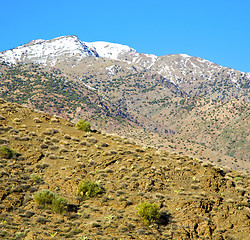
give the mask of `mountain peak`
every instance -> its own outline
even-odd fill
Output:
[[[98,54],[100,57],[104,57],[112,59],[119,59],[119,55],[129,53],[136,53],[136,50],[126,45],[119,44],[115,43],[111,43],[102,41],[99,41],[95,42],[91,42],[89,43],[85,42],[86,45],[98,52]]]
[[[31,63],[31,62],[45,65],[50,64],[52,67],[57,62],[69,57],[75,56],[79,59],[89,56],[98,56],[97,52],[91,49],[84,43],[79,40],[77,36],[73,35],[68,35],[70,36],[65,36],[59,37],[49,40],[41,40],[43,39],[34,40],[28,43],[13,49],[0,53],[0,59],[15,64],[19,62],[24,63]]]
[[[123,55],[129,53],[137,53],[136,50],[126,45],[115,43],[111,43],[102,41],[92,42],[84,42],[80,41],[76,35],[68,35],[66,36],[62,36],[49,40],[45,40],[41,39],[33,40],[23,45],[10,50],[5,51],[0,53],[0,58],[4,61],[9,62],[15,64],[19,62],[24,63],[30,63],[32,62],[45,65],[49,64],[50,65],[54,66],[56,62],[69,57],[76,56],[80,60],[85,57],[92,56],[97,57],[101,57],[118,60]]]

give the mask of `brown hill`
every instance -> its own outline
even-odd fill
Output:
[[[233,170],[217,167],[190,157],[153,149],[136,145],[128,139],[93,131],[86,133],[76,129],[75,125],[65,120],[0,100],[0,142],[1,146],[0,173],[0,235],[2,239],[247,239],[249,235],[250,214],[249,177]],[[45,209],[34,201],[34,197],[43,189],[68,200],[66,212],[59,214],[52,210],[49,203]],[[145,201],[158,204],[161,212],[157,221],[149,225],[144,224],[138,214],[136,206]],[[86,178],[101,185],[104,192],[96,197],[86,197],[83,201],[76,196],[78,184]],[[10,150],[7,155],[3,153],[3,146],[10,146],[16,153]]]

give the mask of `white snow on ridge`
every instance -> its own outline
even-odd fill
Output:
[[[179,54],[168,57],[158,57],[152,54],[145,54],[139,53],[134,49],[126,45],[101,41],[93,42],[83,42],[79,40],[77,36],[70,35],[72,36],[64,36],[49,40],[45,40],[41,39],[33,40],[28,43],[13,49],[2,52],[0,52],[0,61],[4,61],[16,64],[19,62],[24,63],[35,63],[53,66],[58,62],[67,60],[71,61],[71,57],[75,58],[74,64],[77,64],[78,61],[89,56],[100,57],[122,61],[134,66],[144,69],[150,69],[157,72],[165,77],[169,77],[171,74],[175,74],[175,71],[190,72],[190,69],[197,74],[203,69],[208,69],[211,75],[213,72],[220,71],[223,67],[204,59],[197,57],[193,57],[186,54]],[[112,68],[105,69],[111,74],[114,69]],[[246,73],[247,78],[250,79],[250,73]],[[174,61],[170,61],[173,57]]]
[[[246,73],[246,77],[250,80],[250,72],[248,73]]]
[[[128,46],[114,43],[102,42],[83,42],[79,40],[76,36],[64,36],[49,40],[37,39],[18,47],[11,50],[8,50],[0,53],[0,57],[5,61],[15,64],[19,62],[34,62],[46,65],[48,61],[55,64],[59,56],[65,56],[69,57],[76,56],[80,59],[88,56],[103,57],[111,59],[119,60],[119,55],[129,53],[137,53],[136,50]]]
[[[115,43],[112,43],[99,41],[97,42],[89,42],[91,43],[84,42],[88,47],[93,49],[97,52],[100,57],[103,57],[118,60],[118,56],[121,54],[131,52],[136,53],[136,50],[128,46]]]
[[[55,63],[59,56],[65,56],[65,55],[70,57],[74,55],[78,55],[82,57],[91,56],[95,56],[98,54],[94,50],[90,49],[75,36],[67,36],[65,37],[60,37],[50,40],[45,41],[40,39],[32,41],[29,43],[11,50],[0,53],[0,57],[1,57],[6,61],[16,64],[18,62],[34,62],[46,65],[48,60],[53,63]]]
[[[114,69],[115,65],[111,65],[111,66],[104,68],[107,70],[108,70],[109,75],[113,75],[114,73]]]
[[[178,54],[181,56],[185,58],[190,58],[192,56],[185,54]]]

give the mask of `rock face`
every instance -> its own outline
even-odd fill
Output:
[[[136,145],[128,139],[113,135],[109,135],[96,131],[86,133],[76,129],[73,124],[63,119],[53,117],[44,113],[6,102],[0,99],[0,127],[9,130],[0,132],[1,146],[8,146],[19,154],[15,158],[7,159],[0,156],[0,233],[1,239],[10,239],[18,237],[24,239],[78,239],[82,238],[97,239],[247,239],[250,233],[249,228],[249,209],[250,205],[249,186],[249,176],[240,173],[201,162],[193,158],[163,151],[157,151],[153,148]],[[68,200],[68,205],[65,213],[60,214],[36,204],[34,200],[34,195],[44,189]],[[160,220],[150,226],[144,225],[136,210],[136,205],[145,201],[158,204],[160,211]],[[78,183],[86,178],[101,185],[104,192],[95,198],[86,197],[83,201],[76,196]]]

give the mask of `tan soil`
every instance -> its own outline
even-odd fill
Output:
[[[157,151],[152,148],[143,148],[124,138],[99,132],[85,133],[76,129],[72,123],[55,117],[0,100],[0,144],[9,146],[22,155],[15,159],[0,159],[0,238],[7,239],[134,239],[248,239],[250,232],[250,223],[249,176],[232,170],[211,165],[187,156],[182,156],[164,151]],[[63,214],[58,214],[48,209],[44,209],[36,204],[33,199],[34,195],[42,189],[47,189],[67,199],[72,206],[78,206],[77,211],[69,211]],[[162,219],[161,223],[145,226],[136,212],[136,205],[144,201],[156,203],[160,206]],[[98,197],[81,201],[76,195],[78,183],[84,179],[88,179],[99,182],[105,189],[105,193]],[[33,182],[31,175],[38,174],[43,180],[39,183]]]

